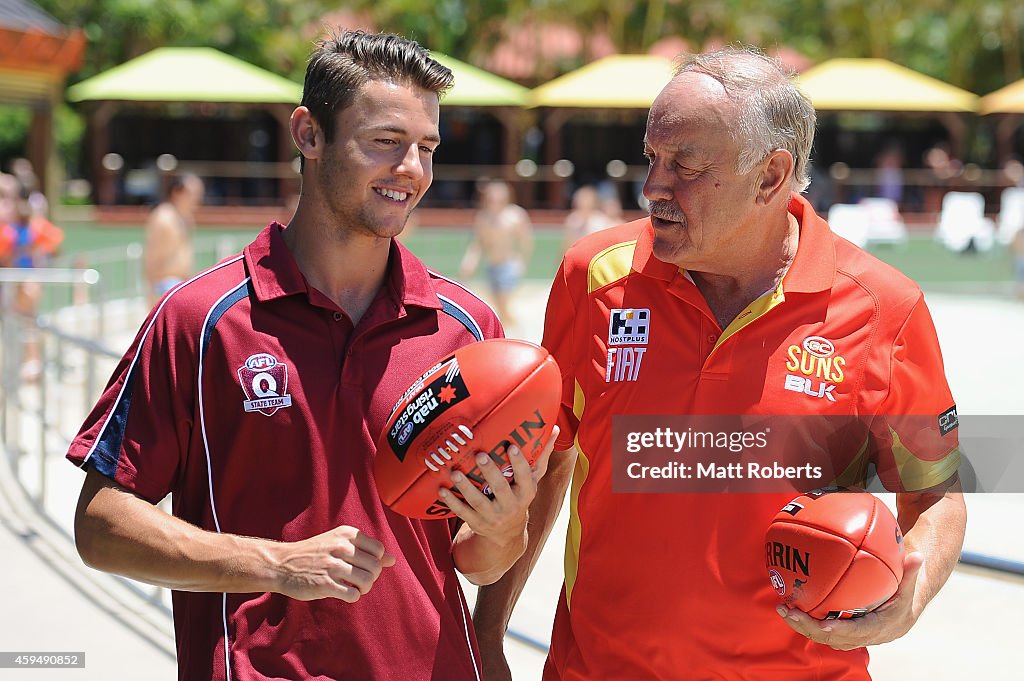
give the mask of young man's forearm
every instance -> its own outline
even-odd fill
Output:
[[[481,588],[478,593],[473,617],[478,637],[481,642],[500,643],[503,638],[510,615],[538,558],[558,514],[571,478],[576,458],[575,448],[567,451],[554,452],[551,456],[546,475],[540,480],[537,494],[531,506],[528,527],[528,540],[526,550],[514,565],[495,583]]]

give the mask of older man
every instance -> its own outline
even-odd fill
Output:
[[[686,60],[650,109],[644,147],[651,166],[644,188],[652,216],[586,237],[568,251],[552,286],[543,341],[562,367],[564,388],[561,433],[546,477],[531,507],[530,548],[502,581],[481,591],[475,616],[488,680],[510,678],[500,645],[509,614],[557,510],[574,463],[564,582],[543,679],[868,679],[866,646],[893,640],[907,632],[952,571],[963,540],[965,513],[956,473],[959,457],[956,430],[940,417],[953,409],[934,330],[920,290],[909,279],[833,234],[802,197],[815,124],[814,109],[775,63],[754,51],[730,49]],[[852,417],[871,426],[866,442],[830,437],[827,446],[876,466],[885,481],[898,490],[899,519],[906,536],[905,576],[896,595],[875,612],[854,620],[821,622],[779,606],[766,577],[763,555],[764,528],[793,492],[615,494],[612,481],[619,459],[612,442],[613,416],[694,415]],[[826,373],[793,362],[810,338],[836,356]],[[899,433],[901,415],[930,415],[925,432]]]

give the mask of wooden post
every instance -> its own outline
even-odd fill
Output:
[[[277,161],[290,164],[295,157],[296,148],[291,138],[290,127],[290,116],[295,107],[285,104],[273,104],[268,106],[271,113],[280,125],[278,141]],[[298,175],[285,178],[280,176],[277,180],[277,188],[283,205],[287,207],[291,205],[292,196],[297,195],[300,190]],[[289,214],[284,218],[290,218]]]
[[[523,110],[506,107],[502,107],[488,110],[499,122],[503,126],[504,140],[501,163],[508,167],[513,167],[520,159],[525,116]],[[516,191],[516,202],[526,208],[532,208],[534,201],[533,192]],[[523,183],[517,179],[512,181],[513,187],[521,187]]]
[[[103,167],[102,160],[104,155],[110,151],[109,123],[115,112],[114,102],[105,101],[98,104],[90,113],[88,123],[90,131],[89,154],[89,163],[92,168],[95,185],[94,194],[98,205],[113,205],[116,200],[115,175]]]
[[[1008,113],[999,115],[996,127],[996,149],[999,166],[1003,167],[1014,155],[1013,143],[1015,134],[1023,121],[1024,123],[1024,115]]]
[[[571,109],[554,109],[547,112],[544,125],[545,135],[544,145],[545,149],[544,161],[547,166],[553,165],[562,155],[562,128],[575,111]],[[565,182],[563,178],[555,177],[547,183],[547,199],[549,208],[561,208],[564,200],[564,190]]]
[[[34,103],[31,108],[31,117],[26,148],[26,156],[31,163],[39,182],[38,189],[44,193],[52,203],[59,200],[55,177],[56,168],[54,152],[54,136],[52,106],[50,99],[42,99]]]

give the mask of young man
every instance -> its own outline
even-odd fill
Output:
[[[202,202],[205,189],[202,180],[194,174],[186,174],[174,178],[169,185],[167,199],[152,210],[145,225],[145,242],[143,256],[144,277],[149,287],[147,293],[150,304],[154,303],[175,286],[194,274],[192,237],[195,227],[195,214]]]
[[[394,36],[347,32],[322,42],[308,63],[303,100],[291,117],[291,135],[303,158],[303,190],[288,228],[272,223],[240,254],[173,288],[148,318],[70,450],[69,459],[88,470],[76,518],[76,540],[84,561],[97,568],[173,589],[180,679],[477,679],[479,658],[455,569],[479,584],[497,579],[524,551],[527,509],[551,445],[533,473],[519,452],[510,452],[516,480],[510,485],[487,457],[481,465],[494,494],[493,501],[476,491],[461,474],[451,475],[468,504],[442,494],[465,523],[410,520],[383,507],[372,476],[375,440],[404,391],[431,363],[469,342],[503,335],[498,321],[486,305],[459,285],[431,272],[394,239],[432,182],[431,158],[438,144],[439,97],[451,84],[452,74],[413,42]],[[171,492],[173,517],[152,505]]]
[[[935,333],[920,290],[909,279],[833,234],[802,197],[816,118],[812,106],[773,61],[753,52],[731,49],[687,61],[651,106],[644,145],[651,165],[644,189],[652,217],[587,236],[568,251],[552,286],[543,341],[558,361],[564,376],[562,431],[531,512],[530,548],[501,581],[480,591],[475,617],[488,681],[510,677],[500,645],[508,617],[561,500],[574,464],[565,585],[560,599],[543,679],[867,679],[865,646],[893,640],[907,632],[953,570],[963,540],[966,514],[956,472],[959,452],[952,406]],[[613,494],[613,469],[630,461],[623,453],[612,454],[613,417],[665,414],[720,416],[788,415],[814,418],[815,425],[852,416],[876,427],[870,440],[854,440],[833,432],[814,444],[876,464],[881,477],[896,489],[906,551],[904,579],[894,598],[861,619],[821,622],[779,606],[765,569],[763,536],[770,520],[795,492],[699,493]],[[920,432],[899,432],[903,415],[928,416]],[[831,371],[818,374],[813,362],[829,358]],[[810,370],[816,390],[804,390]]]

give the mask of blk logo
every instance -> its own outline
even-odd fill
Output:
[[[825,398],[834,403],[836,400],[832,393],[836,386],[835,384],[827,383],[823,380],[817,382],[817,384],[810,378],[788,374],[785,379],[784,388],[790,391],[803,393],[812,397],[821,398]]]

